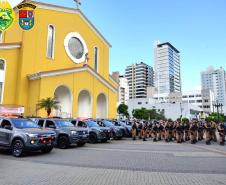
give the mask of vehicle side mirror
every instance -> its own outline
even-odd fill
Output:
[[[14,129],[9,125],[6,125],[5,124],[4,129],[10,130]]]

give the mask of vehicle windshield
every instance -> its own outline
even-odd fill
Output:
[[[90,121],[86,121],[87,126],[90,127],[99,127],[99,124],[98,126],[97,122],[89,120]]]
[[[56,125],[59,127],[73,127],[75,126],[71,123],[67,121],[61,120],[55,120]]]
[[[106,126],[109,127],[114,126],[114,124],[112,122],[105,120],[103,121]]]
[[[121,126],[121,123],[117,121],[114,121],[114,125],[117,126]]]
[[[126,124],[131,126],[132,124],[132,122],[127,122]]]
[[[127,126],[126,123],[120,121],[119,124],[119,125],[123,126]]]
[[[19,129],[34,128],[40,128],[37,124],[30,120],[24,119],[12,119],[12,121],[15,127]]]

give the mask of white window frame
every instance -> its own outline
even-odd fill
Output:
[[[1,95],[0,104],[4,103],[3,102],[4,98],[4,92],[5,82],[6,68],[7,67],[6,64],[6,60],[2,58],[0,58],[0,60],[4,61],[4,68],[3,72],[4,70],[3,75],[4,73],[3,78],[2,84],[3,82]]]
[[[97,73],[99,70],[99,49],[96,45],[94,48],[94,69]],[[95,58],[95,53],[97,47],[97,69],[95,68],[96,64],[95,61],[96,63]]]
[[[49,59],[54,59],[55,55],[55,34],[56,30],[55,32],[55,26],[53,24],[49,24],[48,26],[48,30],[46,31],[48,31],[47,36],[47,45],[46,49],[47,47],[46,52],[46,57]],[[53,41],[52,45],[53,43],[52,50],[52,56],[48,56],[49,46],[49,35],[50,37],[49,32],[50,27],[54,28],[53,29]]]
[[[66,52],[69,57],[74,63],[79,64],[85,62],[86,58],[86,54],[88,53],[88,49],[86,44],[84,40],[80,34],[76,32],[71,32],[67,34],[64,41],[64,44]],[[83,56],[79,59],[76,59],[71,53],[68,46],[69,42],[70,39],[74,37],[77,38],[82,43],[84,50]]]

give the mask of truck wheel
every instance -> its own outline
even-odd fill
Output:
[[[52,151],[53,147],[54,146],[49,146],[51,147],[45,147],[41,149],[42,153],[50,153]]]
[[[12,155],[16,157],[20,157],[24,156],[25,152],[25,147],[23,141],[19,139],[15,140],[12,144]]]
[[[80,147],[84,146],[86,143],[78,143],[77,145]]]
[[[93,144],[95,144],[97,142],[97,138],[96,135],[92,134],[89,136],[89,142]]]
[[[69,140],[68,137],[64,136],[60,136],[58,140],[57,144],[60,149],[64,149],[68,148],[69,144]]]

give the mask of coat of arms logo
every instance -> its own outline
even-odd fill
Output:
[[[12,26],[12,25],[15,20],[15,13],[9,2],[6,0],[0,0],[0,31],[5,31]]]
[[[24,3],[17,6],[17,7],[19,10],[19,24],[22,29],[27,30],[31,30],[29,29],[33,28],[35,20],[34,19],[34,11],[36,7],[36,6],[30,3]]]

